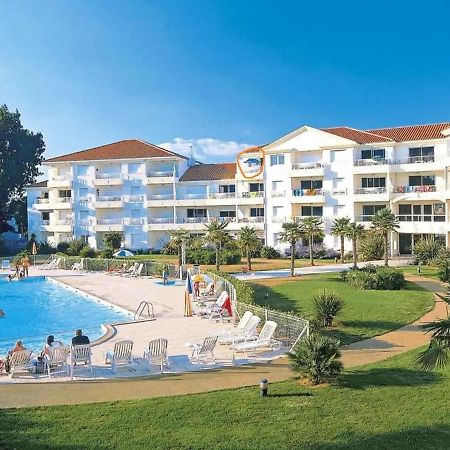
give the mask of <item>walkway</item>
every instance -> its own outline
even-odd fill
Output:
[[[199,373],[186,373],[147,379],[75,382],[61,383],[6,385],[0,386],[0,408],[66,404],[74,404],[107,401],[139,399],[153,397],[190,394],[255,385],[255,395],[257,395],[257,383],[264,377],[273,382],[285,380],[292,376],[286,357],[271,362],[258,365],[234,367]],[[343,361],[346,368],[382,360],[425,344],[430,340],[418,326],[422,323],[446,317],[446,304],[437,297],[435,308],[416,322],[389,333],[343,347]],[[446,289],[444,283],[408,274],[407,279],[433,292],[444,293]]]

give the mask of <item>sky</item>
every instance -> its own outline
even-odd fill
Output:
[[[24,126],[44,134],[47,158],[128,138],[139,138],[187,155],[192,144],[196,158],[206,162],[231,161],[239,150],[248,146],[268,143],[303,125],[321,127],[345,125],[357,128],[369,128],[450,121],[449,3],[443,2],[386,1],[368,2],[205,0],[136,1],[94,0],[0,1],[0,102],[21,113]]]

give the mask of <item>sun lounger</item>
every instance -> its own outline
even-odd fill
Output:
[[[1,264],[1,268],[4,270],[8,270],[11,269],[10,261],[8,260],[2,260]]]
[[[129,366],[134,365],[134,361],[132,355],[133,341],[129,340],[123,340],[115,343],[113,351],[106,352],[105,357],[105,364],[111,364],[111,371],[115,374],[118,366]]]
[[[72,379],[74,375],[74,369],[77,364],[83,364],[89,367],[91,374],[93,373],[91,355],[92,357],[91,347],[90,343],[83,345],[72,345],[70,349],[70,371]]]
[[[68,363],[68,359],[70,352],[70,347],[66,346],[62,346],[58,347],[53,348],[51,346],[48,350],[48,354],[45,354],[44,357],[45,366],[48,373],[48,377],[51,378],[51,370],[57,367],[61,367],[66,369],[68,376],[70,373],[70,367]]]
[[[219,310],[222,308],[226,301],[228,297],[228,293],[226,291],[222,291],[222,292],[219,296],[215,301],[215,302],[211,304],[208,306],[203,306],[196,308],[195,313],[198,315],[208,315],[208,316],[214,311]]]
[[[238,351],[253,351],[254,356],[256,354],[256,350],[260,348],[268,348],[273,349],[273,346],[278,343],[273,340],[273,336],[277,327],[277,323],[273,321],[267,321],[264,325],[260,333],[257,337],[253,337],[247,338],[242,342],[233,345],[233,348]]]
[[[135,263],[132,265],[127,269],[122,271],[118,271],[117,273],[112,273],[112,275],[128,276],[135,272],[138,266],[138,263]]]
[[[72,267],[72,270],[80,271],[84,270],[83,269],[84,258],[78,263],[74,263]]]
[[[32,352],[27,350],[23,350],[12,353],[9,359],[10,369],[10,377],[12,378],[16,372],[25,372],[31,370],[33,367],[31,359]]]
[[[188,344],[192,349],[191,361],[194,360],[199,364],[202,360],[206,360],[208,357],[212,359],[215,364],[214,350],[218,339],[217,336],[212,336],[204,339],[203,344],[192,343]]]
[[[61,261],[61,258],[55,258],[50,261],[50,262],[43,264],[43,265],[39,267],[44,270],[52,270],[58,268]]]
[[[238,328],[238,327],[227,330],[226,329],[223,333],[219,335],[219,343],[224,344],[235,344],[246,340],[252,338],[256,337],[257,328],[261,320],[258,316],[252,315],[242,328]]]
[[[148,348],[144,352],[144,360],[146,360],[148,364],[148,369],[150,372],[151,365],[160,365],[160,371],[163,372],[163,366],[169,367],[169,362],[167,353],[168,345],[168,339],[161,338],[150,341]]]

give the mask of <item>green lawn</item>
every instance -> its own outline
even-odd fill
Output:
[[[439,279],[438,272],[438,268],[434,266],[429,266],[423,265],[425,266],[421,266],[421,271],[420,275],[426,277],[432,278],[435,279]],[[418,275],[417,268],[418,270],[418,266],[413,265],[399,268],[401,270],[405,273],[414,274],[414,275]]]
[[[243,449],[267,449],[304,448],[329,450],[334,449],[408,450],[417,449],[449,449],[450,417],[447,399],[450,395],[450,370],[428,373],[418,371],[413,364],[417,351],[384,362],[344,373],[337,385],[315,388],[300,386],[295,380],[270,385],[269,397],[260,400],[257,388],[246,388],[196,395],[89,405],[10,410],[0,410],[0,449],[138,449],[142,448]]]
[[[354,288],[340,280],[339,274],[321,274],[301,277],[293,280],[265,280],[252,284],[255,288],[255,303],[286,311],[292,311],[297,314],[311,319],[313,315],[313,295],[324,288],[331,289],[339,293],[344,300],[345,306],[338,316],[335,328],[326,333],[337,338],[344,344],[378,335],[400,327],[420,317],[433,306],[433,298],[431,293],[412,283],[407,282],[406,289],[399,291],[365,291]],[[268,299],[264,298],[266,293],[270,294]]]

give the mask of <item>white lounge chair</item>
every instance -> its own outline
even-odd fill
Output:
[[[128,268],[123,271],[121,271],[113,272],[112,275],[121,276],[130,276],[131,274],[135,272],[138,267],[138,263],[137,262],[133,264]]]
[[[214,287],[215,285],[213,281],[210,281],[205,288],[200,294],[200,300],[204,300],[206,298],[211,298],[215,299]]]
[[[211,336],[206,338],[205,338],[202,344],[192,343],[188,345],[192,347],[191,361],[195,359],[197,363],[210,357],[215,364],[215,361],[214,351],[218,338],[217,336]]]
[[[8,260],[2,260],[1,264],[1,268],[4,270],[8,270],[11,269],[10,261]]]
[[[80,262],[76,263],[73,264],[72,269],[73,270],[80,271],[84,270],[83,266],[84,262],[84,257]]]
[[[273,321],[267,321],[264,325],[260,333],[257,337],[251,337],[247,338],[242,342],[232,345],[235,350],[244,352],[248,351],[252,351],[255,356],[257,348],[265,348],[269,347],[271,350],[275,344],[279,345],[279,343],[273,340],[273,336],[277,327],[277,323]]]
[[[257,328],[261,320],[258,316],[252,315],[245,325],[244,327],[239,328],[237,327],[226,331],[219,336],[219,343],[224,344],[235,344],[239,342],[245,341],[247,339],[256,337]]]
[[[196,315],[201,315],[199,316],[205,315],[210,316],[213,311],[220,311],[225,303],[228,297],[228,293],[226,291],[222,291],[222,292],[214,303],[213,303],[208,306],[204,306],[200,307],[195,310]]]
[[[51,377],[51,369],[57,367],[61,367],[66,369],[68,376],[70,373],[70,367],[68,363],[68,359],[70,352],[70,347],[66,346],[62,346],[58,347],[53,348],[51,346],[48,350],[48,354],[45,354],[44,357],[45,366],[47,370],[49,379]]]
[[[47,263],[43,264],[40,268],[44,270],[52,270],[58,268],[61,261],[61,258],[54,258],[54,259]]]
[[[147,360],[148,365],[148,369],[150,372],[151,365],[160,365],[160,371],[163,372],[163,366],[169,367],[169,362],[167,353],[168,345],[168,340],[163,338],[159,338],[161,339],[156,339],[149,342],[148,349],[144,350],[144,359]]]
[[[129,366],[134,365],[134,361],[132,355],[133,341],[129,340],[123,340],[115,343],[113,351],[106,352],[105,357],[105,364],[111,364],[111,371],[115,374],[117,370],[117,366]]]
[[[140,277],[143,271],[144,265],[142,262],[141,264],[139,264],[132,270],[124,274],[125,277]]]
[[[12,353],[9,359],[10,369],[10,377],[12,378],[16,372],[25,372],[31,370],[33,367],[31,359],[32,352],[27,350],[23,350]]]
[[[93,374],[92,361],[91,357],[92,355],[91,348],[91,344],[86,344],[82,345],[72,345],[70,349],[70,373],[73,380],[75,366],[79,363],[83,364],[90,369],[91,375]]]

